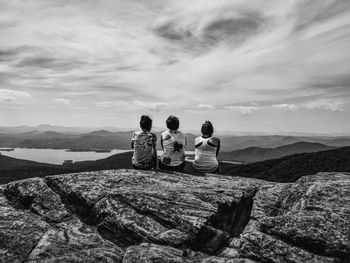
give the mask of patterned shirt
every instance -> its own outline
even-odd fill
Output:
[[[157,139],[156,135],[150,132],[139,131],[134,133],[132,138],[132,142],[134,147],[134,152],[132,160],[132,163],[137,166],[143,167],[148,166],[151,164],[155,149],[154,150],[156,143]]]

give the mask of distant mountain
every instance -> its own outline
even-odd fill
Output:
[[[112,132],[121,131],[133,130],[133,128],[128,128],[106,127],[99,127],[101,128],[93,127],[71,127],[54,125],[40,124],[42,125],[34,126],[25,126],[27,125],[19,126],[8,127],[4,126],[0,126],[0,133],[13,134],[17,134],[29,132],[33,130],[35,130],[39,132],[52,131],[58,132],[61,133],[72,133],[76,134],[87,133],[92,132],[98,130],[107,130]]]
[[[45,130],[45,129],[54,127],[48,126],[41,127],[39,126],[34,130],[32,126],[22,133],[3,133],[0,126],[0,147],[25,148],[34,148],[69,149],[78,151],[98,149],[130,149],[130,142],[134,130],[124,131],[114,131],[106,129],[102,129],[79,133],[74,133],[66,131],[57,131],[58,128],[51,130]],[[240,136],[224,135],[219,137],[221,141],[221,151],[232,151],[249,147],[268,148],[274,148],[299,142],[317,143],[337,147],[350,146],[350,137],[308,137],[286,136],[277,135],[261,136]],[[186,133],[188,143],[186,150],[190,151],[194,150],[194,139],[200,134]],[[160,132],[154,131],[158,138],[157,148],[160,149]],[[275,156],[270,157],[275,159]]]
[[[279,182],[294,182],[301,177],[307,175],[315,174],[318,172],[350,172],[350,146],[336,149],[311,153],[307,153],[291,155],[276,159],[269,160],[243,165],[221,164],[221,170],[222,174],[254,178],[270,181]]]
[[[314,152],[328,150],[333,149],[334,147],[318,143],[304,142],[298,142],[286,145],[273,148],[249,147],[244,149],[227,152],[222,152],[218,155],[219,160],[230,161],[234,161],[248,163],[257,162],[266,160],[270,159],[274,159],[293,154],[300,153]]]

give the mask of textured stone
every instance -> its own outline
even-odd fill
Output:
[[[225,247],[227,248],[224,248],[224,250],[222,250],[219,254],[220,257],[233,258],[239,258],[240,256],[238,249],[229,247]]]
[[[4,188],[2,187],[0,194],[0,262],[22,262],[26,259],[28,254],[29,254],[39,241],[44,233],[49,229],[49,225],[38,216],[27,211],[24,211],[13,208],[5,197],[3,193]]]
[[[213,253],[226,244],[230,235],[236,235],[240,233],[248,221],[253,198],[258,186],[264,182],[258,180],[226,177],[219,176],[199,177],[184,174],[151,172],[131,170],[121,170],[117,172],[109,171],[53,176],[46,178],[47,183],[73,205],[78,214],[97,225],[99,231],[107,238],[119,245],[125,247],[143,242],[150,242],[167,245],[189,244],[193,248]]]
[[[252,258],[259,260],[263,262],[274,262],[278,263],[289,262],[309,262],[316,263],[320,262],[325,263],[334,262],[333,259],[320,256],[311,253],[301,248],[294,246],[292,246],[278,239],[264,233],[257,231],[246,233],[242,236],[240,252],[241,256]]]
[[[250,259],[240,258],[229,258],[212,256],[213,257],[208,257],[199,262],[202,263],[255,263],[256,261]]]
[[[43,236],[40,241],[27,258],[28,263],[43,262],[105,262],[121,262],[124,252],[114,244],[103,239],[96,231],[93,227],[85,225],[78,218],[71,218],[70,220],[58,224],[48,230]]]
[[[303,177],[295,183],[282,184],[244,178],[209,175],[199,177],[177,173],[165,173],[130,170],[107,171],[50,176],[43,179],[36,178],[10,183],[5,186],[0,186],[0,262],[165,262],[208,263],[291,262],[295,263],[316,262],[350,262],[349,242],[350,236],[350,174],[342,173],[327,173]]]
[[[39,178],[34,178],[10,183],[6,187],[2,187],[2,193],[6,195],[8,199],[3,198],[8,207],[13,214],[18,213],[22,213],[17,217],[22,217],[25,221],[10,233],[16,237],[15,234],[24,235],[29,232],[29,235],[24,238],[25,243],[22,249],[27,249],[26,254],[21,250],[17,252],[19,248],[15,245],[24,243],[15,239],[16,243],[10,243],[7,254],[16,253],[26,258],[26,262],[34,263],[37,262],[121,262],[124,252],[117,246],[109,241],[103,239],[94,227],[88,226],[80,221],[77,217],[71,216],[62,203],[59,196],[49,188],[43,180]],[[0,232],[0,239],[6,232],[2,229]],[[37,224],[45,226],[43,229],[37,227]],[[50,222],[51,226],[42,221],[43,220]],[[32,213],[20,209],[29,209]],[[9,224],[13,223],[11,216]],[[24,258],[19,258],[20,263]],[[12,258],[7,256],[5,259]],[[12,257],[14,261],[17,259]]]
[[[321,173],[317,175],[303,177],[293,184],[279,185],[263,185],[255,197],[251,220],[245,229],[241,239],[241,255],[257,258],[261,260],[271,260],[275,262],[284,262],[288,261],[299,262],[331,262],[335,259],[343,262],[350,261],[350,174],[342,173]]]
[[[125,263],[136,263],[134,262],[143,263],[183,263],[183,251],[172,247],[157,245],[155,244],[143,243],[137,246],[131,246],[127,249],[122,262]]]
[[[22,180],[14,182],[8,183],[5,192],[7,198],[13,202],[15,206],[20,208],[29,209],[42,216],[46,221],[51,222],[59,222],[61,221],[70,214],[66,209],[60,199],[60,197],[49,188],[42,178],[32,178],[30,179]]]
[[[304,247],[311,252],[322,255],[342,258],[350,261],[350,178],[350,174],[329,173],[304,177],[299,180],[291,187],[290,192],[283,202],[281,208],[281,215],[270,219],[268,218],[262,220],[261,228],[264,232],[275,236],[293,244]]]

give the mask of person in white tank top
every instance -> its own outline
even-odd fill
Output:
[[[219,164],[217,160],[217,156],[220,150],[220,139],[213,137],[214,130],[211,121],[206,121],[202,126],[201,130],[202,136],[195,138],[195,158],[193,164],[194,169],[200,172],[204,172],[208,173],[215,172],[219,170]]]

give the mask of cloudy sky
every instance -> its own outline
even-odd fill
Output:
[[[102,126],[137,127],[140,114],[148,114],[154,118],[154,125],[162,127],[167,116],[173,113],[180,118],[182,128],[198,130],[203,120],[212,120],[217,130],[261,132],[283,132],[287,131],[350,133],[350,0],[196,0],[90,0],[57,0],[53,1],[41,0],[0,0],[0,125],[35,125],[43,123],[70,126]]]

